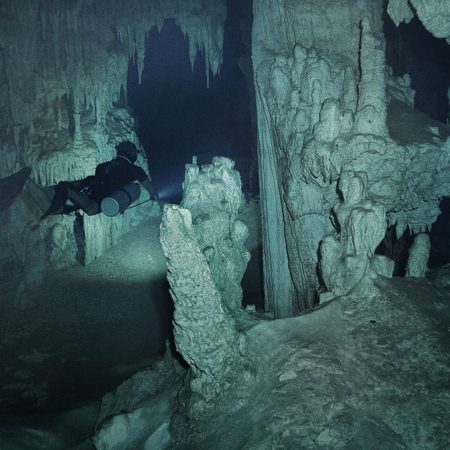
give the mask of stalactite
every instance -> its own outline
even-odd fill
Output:
[[[390,0],[387,7],[387,11],[394,23],[398,26],[401,22],[409,23],[414,16],[414,12],[411,9],[409,5],[409,0]]]
[[[450,45],[450,3],[446,0],[410,0],[410,3],[414,9],[417,15],[426,28],[437,38],[445,38]]]
[[[82,113],[88,104],[94,104],[98,123],[104,123],[113,98],[118,95],[127,78],[128,60],[136,57],[139,77],[142,71],[145,49],[146,32],[153,26],[161,27],[165,18],[174,18],[180,27],[189,37],[191,56],[197,54],[198,49],[204,49],[207,74],[210,70],[214,75],[218,72],[222,58],[223,24],[226,12],[224,2],[220,0],[204,3],[198,0],[153,2],[134,0],[113,7],[105,0],[93,3],[84,0],[53,2],[34,2],[30,0],[17,0],[4,7],[4,26],[0,26],[0,48],[4,49],[5,80],[8,84],[7,94],[11,102],[8,120],[14,124],[20,124],[26,133],[33,122],[42,113],[35,105],[40,102],[49,105],[68,94],[72,95],[74,103],[74,114]],[[4,166],[11,163],[2,159],[0,173],[8,174],[19,167]],[[75,144],[81,144],[79,129],[76,125]],[[61,128],[62,124],[55,121],[55,128]],[[30,149],[19,149],[20,152],[29,153]],[[35,129],[34,134],[43,133],[41,129]],[[78,119],[75,115],[75,121],[78,126]],[[6,147],[15,144],[11,142]]]

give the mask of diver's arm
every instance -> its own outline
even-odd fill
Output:
[[[146,179],[141,182],[141,185],[147,190],[149,194],[151,199],[155,201],[159,201],[159,197],[158,194],[154,188],[149,178],[147,177]]]

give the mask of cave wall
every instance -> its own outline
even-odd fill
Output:
[[[208,1],[192,0],[109,2],[105,0],[72,0],[54,1],[11,0],[0,3],[0,94],[2,98],[0,116],[0,178],[8,176],[26,165],[31,167],[33,180],[47,186],[62,180],[75,180],[92,174],[97,164],[114,157],[114,145],[123,140],[137,141],[133,120],[126,108],[127,73],[130,59],[134,59],[141,73],[143,64],[146,34],[154,25],[161,29],[165,18],[174,18],[189,40],[191,63],[199,50],[206,59],[207,75],[218,72],[222,56],[223,26],[226,13],[225,3],[221,0]],[[36,232],[36,213],[25,198],[15,203],[2,218],[2,237],[19,242],[1,265],[6,273],[2,274],[6,279],[11,268],[25,268],[25,256],[32,251],[28,237],[32,233],[39,236],[41,251],[46,254],[44,243],[54,222],[40,223]],[[143,217],[135,210],[127,215],[132,217],[107,220],[103,217],[84,217],[80,233],[84,238],[83,259],[86,264],[97,257]],[[68,224],[66,218],[57,219],[63,224],[70,242],[74,241],[75,216]],[[40,265],[38,280],[51,262],[46,259]],[[146,163],[141,157],[138,163],[146,169]],[[8,244],[2,240],[2,248]],[[27,227],[18,226],[19,221]]]
[[[292,315],[313,307],[320,291],[329,298],[350,293],[359,286],[359,295],[368,295],[374,291],[373,283],[362,282],[380,275],[388,275],[392,267],[390,261],[373,259],[373,253],[387,225],[396,225],[399,236],[408,227],[415,232],[425,231],[439,216],[438,200],[450,192],[448,180],[450,142],[446,133],[421,121],[423,133],[408,136],[408,118],[416,116],[410,111],[388,109],[394,86],[407,93],[407,80],[393,81],[386,69],[382,25],[383,1],[282,1],[254,0],[253,55],[258,116],[258,145],[262,191],[263,247],[266,307],[280,317]],[[353,256],[361,259],[365,269],[355,278]],[[343,192],[340,186],[358,185],[355,195]],[[389,119],[388,112],[404,120]],[[337,218],[338,210],[347,212]],[[332,257],[334,264],[324,260]]]

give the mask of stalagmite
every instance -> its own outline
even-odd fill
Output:
[[[406,277],[425,277],[426,272],[428,268],[427,266],[430,250],[430,239],[428,234],[424,233],[420,233],[415,237],[414,241],[409,250],[409,256],[406,269]]]
[[[248,237],[248,227],[238,219],[239,209],[242,205],[243,198],[240,175],[234,168],[234,161],[223,157],[214,157],[212,164],[199,167],[195,162],[186,166],[186,175],[183,187],[183,195],[182,206],[191,212],[194,230],[199,244],[208,261],[212,277],[220,293],[225,306],[234,311],[241,309],[242,299],[241,281],[247,266],[250,256],[244,245]]]
[[[234,161],[224,157],[214,157],[212,163],[199,167],[194,156],[193,163],[186,165],[182,206],[165,205],[161,227],[161,242],[168,266],[168,278],[175,307],[174,320],[176,346],[192,369],[191,389],[195,393],[200,394],[202,401],[207,401],[223,390],[227,380],[241,363],[244,349],[244,339],[236,330],[234,316],[243,315],[241,281],[250,257],[244,245],[248,235],[247,225],[237,219],[243,198],[239,173],[234,168]]]
[[[359,95],[357,109],[355,117],[355,133],[368,134],[383,136],[387,134],[386,123],[386,92],[384,42],[383,37],[372,32],[370,23],[368,19],[364,18],[361,23],[361,41],[360,56],[361,76],[359,84]]]
[[[193,227],[191,213],[186,209],[173,205],[165,205],[161,227],[161,243],[167,259],[168,277],[175,306],[174,319],[174,334],[177,348],[191,367],[192,373],[191,389],[205,400],[209,400],[223,389],[226,378],[235,370],[240,358],[240,349],[239,336],[230,317],[223,306],[220,292],[215,283],[205,255],[200,248]]]
[[[334,296],[351,294],[368,298],[376,292],[370,280],[378,274],[391,277],[394,267],[393,261],[379,255],[374,255],[375,250],[385,235],[386,230],[385,207],[367,199],[367,174],[363,172],[346,171],[341,174],[338,185],[344,200],[335,206],[334,211],[336,229],[340,230],[338,236],[326,235],[321,244],[321,259],[320,266],[322,277],[328,292],[321,294],[321,301],[327,300]]]

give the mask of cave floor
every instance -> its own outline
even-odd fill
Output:
[[[396,449],[450,449],[450,287],[440,287],[421,279],[394,278],[378,280],[380,294],[372,299],[336,299],[313,312],[300,317],[264,322],[247,332],[250,367],[231,382],[231,388],[217,401],[205,420],[199,420],[193,430],[194,439],[175,448],[192,449],[242,449],[249,450],[272,449],[345,449],[363,450]]]
[[[51,412],[83,407],[87,420],[92,427],[93,402],[100,400],[102,396],[138,370],[149,366],[160,352],[169,333],[172,307],[165,275],[165,260],[158,238],[160,217],[149,217],[149,223],[123,237],[120,243],[88,266],[78,266],[52,273],[46,279],[43,287],[30,296],[30,307],[22,310],[3,307],[0,317],[0,413],[0,449],[54,448],[49,434],[33,427],[29,424],[43,422],[46,414],[51,425],[59,422]],[[74,417],[80,425],[79,413],[65,413],[69,419]],[[25,440],[18,440],[18,434],[23,434]],[[36,441],[26,440],[35,435]],[[39,438],[47,442],[41,446]]]

